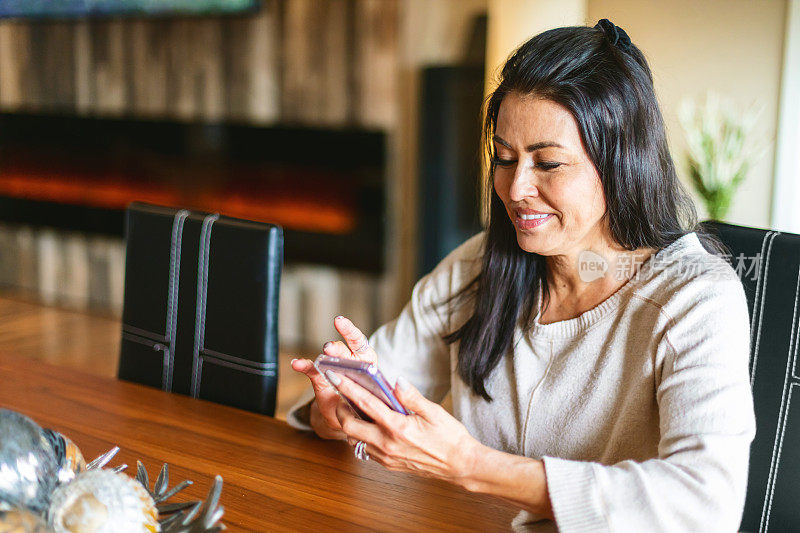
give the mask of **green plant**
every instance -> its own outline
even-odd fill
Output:
[[[763,155],[767,145],[753,138],[753,130],[763,109],[752,106],[742,111],[737,110],[733,102],[714,93],[708,93],[701,103],[686,99],[681,105],[679,116],[687,141],[687,166],[690,179],[705,204],[709,217],[715,220],[723,220],[730,207],[734,194],[745,178],[753,162]]]

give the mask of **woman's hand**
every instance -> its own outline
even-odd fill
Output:
[[[321,438],[342,440],[346,437],[342,430],[336,414],[337,405],[341,400],[335,390],[321,374],[315,368],[312,361],[308,359],[295,359],[292,363],[293,370],[303,373],[310,379],[315,395],[315,400],[311,406],[310,413],[310,425]],[[370,362],[377,362],[377,355],[369,344],[366,336],[348,319],[342,316],[337,316],[334,320],[334,326],[346,342],[336,341],[328,342],[323,347],[323,353],[330,356],[345,358],[352,358]]]
[[[540,517],[554,519],[543,462],[539,460],[498,451],[483,445],[471,436],[463,425],[438,404],[428,401],[403,378],[399,378],[394,392],[401,404],[414,414],[404,416],[392,410],[368,391],[345,376],[328,371],[329,378],[339,391],[375,421],[366,422],[356,417],[350,407],[341,398],[336,411],[340,427],[351,445],[363,440],[370,458],[391,470],[408,472],[451,482],[471,491],[494,495],[527,509]]]
[[[463,425],[439,405],[426,399],[404,379],[400,378],[395,388],[395,395],[402,405],[414,414],[403,415],[391,410],[379,399],[362,387],[343,375],[329,372],[329,379],[337,385],[340,392],[373,419],[374,423],[366,422],[356,417],[348,405],[342,400],[338,405],[336,414],[339,425],[351,444],[364,440],[369,457],[390,470],[410,472],[420,475],[441,479],[460,484],[466,479],[480,445],[467,431]]]

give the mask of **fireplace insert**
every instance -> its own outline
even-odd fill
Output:
[[[111,235],[123,236],[123,211],[130,202],[135,201],[214,212],[234,217],[279,224],[284,230],[286,261],[318,263],[373,272],[382,271],[386,212],[386,134],[380,130],[336,129],[260,125],[229,122],[192,122],[32,113],[0,113],[0,221]]]

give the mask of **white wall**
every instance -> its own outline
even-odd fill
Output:
[[[488,27],[486,59],[486,72],[487,76],[486,93],[493,91],[495,79],[509,55],[520,45],[531,37],[546,30],[556,27],[582,24],[586,14],[586,0],[488,0]]]
[[[730,222],[760,227],[769,227],[773,176],[774,145],[781,74],[786,6],[786,0],[588,0],[588,23],[593,24],[599,19],[607,18],[626,30],[635,44],[643,50],[653,71],[657,91],[666,123],[672,151],[681,175],[685,177],[684,141],[677,117],[678,102],[685,96],[698,97],[711,90],[730,96],[743,108],[755,100],[766,106],[757,133],[771,141],[773,147],[762,160],[755,164],[739,191],[727,218]],[[705,214],[698,199],[697,203],[701,216]]]
[[[785,37],[781,94],[775,164],[775,180],[773,199],[772,226],[778,230],[800,233],[800,158],[800,0],[790,0],[787,6],[787,15]]]

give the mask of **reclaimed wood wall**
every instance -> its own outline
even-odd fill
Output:
[[[398,72],[399,68],[399,0],[264,0],[262,10],[254,15],[231,17],[168,19],[133,18],[62,21],[0,21],[0,110],[52,110],[91,115],[215,120],[226,119],[269,125],[274,123],[383,128],[394,138],[399,126]],[[124,247],[120,240],[0,225],[0,285],[37,295],[44,303],[121,313]],[[344,312],[368,330],[376,326],[381,313],[378,294],[387,287],[386,279],[316,266],[288,265],[283,276],[281,299],[281,342],[283,346],[315,346],[334,337],[331,317]],[[405,188],[395,185],[389,186],[389,211],[399,212]],[[390,183],[398,163],[388,161]],[[389,240],[399,227],[389,224]]]
[[[0,108],[5,109],[54,109],[101,115],[244,120],[264,124],[280,122],[316,125],[370,126],[392,129],[397,121],[398,21],[398,0],[265,0],[259,14],[243,16],[163,19],[134,18],[51,21],[28,21],[8,20],[0,22]]]

